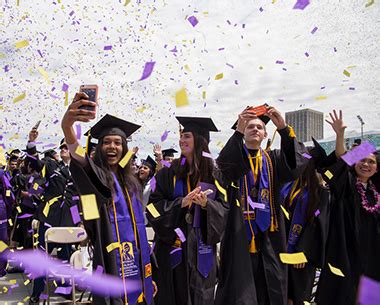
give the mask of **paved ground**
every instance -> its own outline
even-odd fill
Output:
[[[29,303],[29,297],[32,291],[32,281],[28,282],[28,279],[24,273],[9,273],[4,277],[0,278],[0,305],[21,305]],[[54,305],[63,304],[63,303],[68,304],[68,302],[63,298],[59,296],[53,295],[50,299]],[[77,291],[77,298],[78,300],[81,294]],[[44,303],[41,300],[40,304]],[[10,287],[13,286],[13,288]]]

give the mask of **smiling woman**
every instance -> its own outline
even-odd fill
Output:
[[[72,125],[76,121],[87,122],[95,117],[95,111],[82,109],[82,105],[95,106],[97,105],[87,100],[86,94],[78,93],[66,112],[61,124],[72,158],[70,169],[74,180],[81,195],[84,219],[84,225],[93,247],[93,268],[97,269],[101,267],[105,273],[120,277],[124,286],[124,295],[117,298],[112,298],[112,304],[151,304],[154,288],[152,278],[150,259],[150,248],[148,244],[145,228],[140,188],[137,180],[133,174],[131,166],[131,157],[126,163],[121,161],[128,155],[127,138],[141,126],[123,120],[107,114],[90,129],[91,137],[99,140],[93,161],[86,155],[79,154],[78,145]],[[90,202],[91,206],[90,211],[86,211],[84,201],[85,195],[93,195],[97,202]],[[109,304],[106,298],[94,295],[94,304]],[[138,289],[131,290],[133,283],[139,283]],[[99,210],[94,213],[94,209]]]
[[[335,111],[329,115],[332,120],[328,121],[336,133],[336,147],[335,152],[336,158],[334,162],[324,169],[325,179],[328,183],[331,190],[332,198],[330,217],[330,225],[327,246],[325,266],[322,270],[317,293],[317,303],[329,305],[336,304],[346,304],[351,305],[356,304],[357,292],[359,278],[364,275],[380,282],[380,265],[379,261],[380,251],[380,198],[379,153],[370,154],[358,162],[352,167],[346,164],[341,156],[345,155],[344,138],[344,131],[346,127],[343,121],[342,110],[339,114]],[[328,264],[340,269],[345,277],[339,277],[332,273]]]

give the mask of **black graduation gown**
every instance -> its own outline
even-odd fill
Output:
[[[306,223],[297,243],[296,248],[296,252],[303,252],[305,255],[308,261],[303,269],[297,269],[290,265],[289,268],[289,277],[288,275],[289,285],[288,298],[293,300],[293,305],[304,305],[304,301],[311,302],[312,291],[316,270],[318,268],[322,268],[324,264],[326,243],[327,239],[329,219],[329,212],[330,194],[328,189],[323,187],[319,187],[319,201],[318,205],[319,215],[315,217],[310,221]],[[289,234],[290,224],[290,220],[286,220],[287,234]]]
[[[78,188],[80,194],[95,194],[100,218],[83,222],[87,233],[93,247],[93,268],[95,271],[98,265],[102,266],[105,274],[107,274],[119,277],[119,273],[117,268],[115,251],[108,252],[106,248],[108,245],[114,242],[113,238],[112,227],[108,208],[110,200],[112,197],[111,190],[107,187],[106,178],[104,172],[93,163],[91,159],[87,158],[88,163],[85,168],[76,160],[72,157],[70,164],[70,169],[73,178]],[[123,298],[119,298],[101,297],[93,294],[93,304],[100,305],[120,305],[124,304]]]
[[[256,292],[255,278],[265,279],[268,296],[271,305],[287,305],[287,266],[280,261],[279,253],[286,252],[286,236],[283,212],[280,208],[280,184],[293,180],[300,175],[308,160],[301,155],[306,151],[303,145],[289,135],[289,128],[280,130],[282,150],[274,150],[268,152],[273,165],[274,179],[273,183],[274,191],[274,202],[278,223],[278,230],[274,232],[268,232],[262,233],[261,251],[264,274],[255,274],[250,266],[254,264],[252,257],[257,254],[250,255],[249,250],[249,244],[244,221],[242,206],[239,207],[235,204],[231,204],[225,234],[221,244],[221,274],[216,295],[216,305],[258,305],[257,296],[265,291]],[[238,187],[240,178],[251,170],[248,159],[243,148],[243,135],[236,131],[229,140],[218,157],[217,162],[224,176],[235,184],[228,187],[228,201],[234,203],[241,198]]]
[[[334,176],[330,179],[325,175],[325,180],[330,184],[332,197],[329,232],[327,244],[325,264],[321,274],[318,286],[316,300],[318,304],[325,305],[341,304],[350,305],[356,304],[356,297],[358,284],[361,274],[380,281],[380,216],[368,213],[362,208],[360,196],[355,187],[356,177],[353,169],[350,169],[342,159],[338,159],[335,164],[323,170],[329,170]],[[334,267],[341,270],[345,277],[341,277],[337,276],[331,272],[328,263]],[[379,183],[375,187],[379,191]]]
[[[155,246],[154,250],[158,265],[158,269],[153,271],[153,278],[156,282],[158,287],[158,292],[155,298],[155,305],[213,305],[217,271],[216,258],[216,245],[221,239],[224,230],[228,207],[223,195],[218,190],[214,200],[208,199],[207,205],[205,210],[201,209],[201,229],[204,243],[213,247],[213,260],[214,264],[207,278],[204,278],[197,269],[197,239],[195,231],[192,225],[187,223],[185,218],[188,208],[181,208],[181,205],[183,197],[174,198],[174,183],[173,178],[175,174],[173,168],[167,168],[165,167],[158,172],[156,176],[156,188],[150,197],[149,203],[153,203],[160,215],[159,217],[155,218],[147,211],[147,217],[155,232]],[[186,241],[182,245],[182,262],[172,270],[170,259],[170,252],[177,237],[174,230],[179,227],[186,237]],[[222,186],[223,184],[219,174],[215,173],[217,179]]]
[[[42,160],[30,158],[32,168],[39,172],[41,172],[44,167],[45,169],[45,177],[47,184],[42,197],[44,202],[38,206],[34,217],[41,222],[46,223],[53,227],[66,227],[75,226],[73,222],[70,209],[73,205],[77,205],[79,201],[75,197],[79,194],[73,181],[68,167],[63,163],[50,158],[45,158]],[[55,197],[59,197],[57,201],[50,206],[47,216],[43,213],[46,204]],[[27,148],[28,152],[32,152],[32,148]]]

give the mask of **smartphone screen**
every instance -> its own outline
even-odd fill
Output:
[[[88,100],[93,102],[97,102],[97,95],[98,87],[95,85],[82,85],[80,88],[80,92],[84,92],[88,96]],[[79,109],[85,109],[90,111],[94,111],[94,107],[86,105],[84,106],[80,106]]]

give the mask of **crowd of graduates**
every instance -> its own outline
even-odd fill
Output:
[[[233,133],[214,161],[209,149],[210,133],[219,131],[210,118],[176,117],[181,126],[178,147],[162,150],[158,144],[153,146],[152,155],[138,162],[138,147],[128,147],[130,137],[141,126],[107,114],[89,130],[86,148],[80,146],[73,128],[73,123],[93,121],[96,115],[96,105],[83,93],[77,93],[61,122],[64,137],[58,147],[59,152],[53,149],[40,153],[36,144],[38,137],[37,125],[31,130],[25,148],[11,150],[7,156],[7,163],[0,171],[0,242],[17,251],[34,248],[45,250],[44,234],[49,227],[83,227],[88,235],[87,246],[91,254],[92,268],[122,279],[125,292],[118,297],[105,297],[94,293],[91,300],[95,304],[221,305],[301,305],[313,302],[319,305],[356,304],[359,283],[362,275],[380,282],[380,203],[379,152],[370,153],[350,167],[341,157],[347,153],[344,138],[345,127],[342,112],[333,111],[328,121],[336,135],[336,149],[329,156],[315,139],[311,148],[298,141],[296,135],[277,109],[268,106],[250,107],[239,114]],[[267,136],[266,125],[271,120],[281,138],[281,149],[261,148]],[[29,304],[38,304],[45,285],[44,277],[34,279]],[[51,245],[48,252],[59,246],[58,259],[67,260],[78,245]],[[4,254],[0,260],[0,278],[20,267],[8,263]],[[91,211],[82,202],[87,195],[93,195]],[[154,240],[148,240],[147,227],[154,231]],[[316,286],[316,274],[320,275]]]

